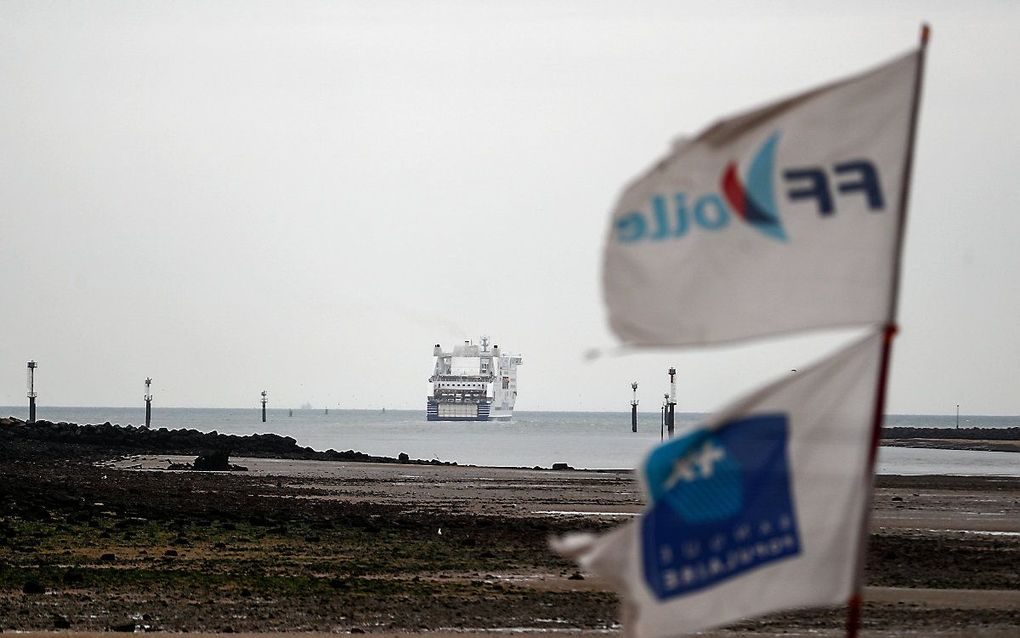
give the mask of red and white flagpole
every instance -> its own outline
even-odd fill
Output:
[[[860,624],[864,579],[874,486],[875,468],[885,410],[885,401],[893,338],[898,330],[896,319],[897,315],[903,243],[909,200],[917,125],[922,89],[926,51],[930,35],[929,25],[925,23],[921,27],[919,52],[914,81],[914,87],[900,195],[896,250],[889,308],[889,317],[883,328],[884,335],[873,420],[871,446],[868,461],[867,485],[861,487],[866,490],[866,501],[862,516],[853,594],[848,602],[847,638],[857,638]]]

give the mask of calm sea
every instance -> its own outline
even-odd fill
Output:
[[[396,456],[403,451],[413,458],[436,459],[467,464],[499,466],[544,466],[563,461],[576,468],[609,469],[634,467],[660,439],[660,413],[642,413],[639,417],[639,433],[630,432],[630,413],[516,412],[512,422],[465,423],[425,422],[424,411],[390,410],[359,410],[269,409],[267,422],[262,424],[260,409],[153,408],[152,427],[185,428],[228,434],[274,433],[295,438],[300,445],[320,450],[355,450],[374,455]],[[938,474],[1020,476],[1020,453],[882,448],[879,458],[880,474]],[[144,408],[39,407],[36,418],[55,422],[137,424],[144,423]],[[888,415],[887,426],[955,427],[956,415]],[[1020,417],[966,416],[960,416],[960,427],[1020,427]],[[677,414],[677,427],[696,424],[706,416],[700,413]],[[27,418],[26,406],[0,407],[0,414]]]

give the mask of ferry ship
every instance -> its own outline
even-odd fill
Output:
[[[429,380],[433,385],[432,395],[428,397],[426,417],[428,421],[483,421],[511,419],[517,395],[517,368],[522,362],[522,356],[502,352],[498,345],[489,346],[489,338],[482,336],[479,344],[468,341],[454,347],[452,351],[444,351],[439,343],[434,346],[435,365],[433,374]]]

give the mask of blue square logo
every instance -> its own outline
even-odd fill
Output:
[[[712,430],[699,430],[655,449],[643,467],[652,502],[640,521],[644,578],[659,600],[666,600],[705,589],[767,564],[798,555],[801,550],[796,515],[791,495],[787,456],[788,420],[785,414],[765,414],[734,420]]]

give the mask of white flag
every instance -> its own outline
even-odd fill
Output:
[[[622,342],[637,345],[682,345],[711,343],[815,327],[888,323],[891,319],[901,226],[901,196],[920,52],[914,52],[865,74],[824,86],[717,123],[692,140],[679,142],[673,151],[625,189],[612,216],[604,257],[604,291],[611,327]]]
[[[639,518],[600,537],[576,535],[552,542],[555,550],[576,558],[582,567],[608,579],[622,596],[624,632],[632,638],[658,638],[698,631],[767,612],[793,608],[846,603],[854,590],[858,551],[871,482],[869,457],[883,335],[874,333],[825,360],[769,386],[714,416],[708,423],[653,449],[639,472],[649,506]]]

